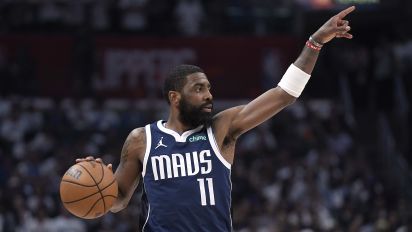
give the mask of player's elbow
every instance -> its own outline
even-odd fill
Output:
[[[127,207],[128,203],[129,203],[129,199],[128,199],[123,195],[119,192],[118,196],[116,200],[110,210],[112,213],[116,213],[122,210]]]
[[[128,203],[129,202],[121,201],[116,201],[113,205],[111,209],[109,210],[113,213],[116,213],[122,210],[127,207]]]
[[[295,102],[297,98],[292,96],[293,95],[290,95],[286,93],[282,96],[282,103],[283,107],[289,106],[290,105],[294,103]]]
[[[281,103],[282,106],[285,107],[292,104],[296,101],[297,98],[287,92],[278,86],[273,90],[277,91],[279,98],[278,98]]]

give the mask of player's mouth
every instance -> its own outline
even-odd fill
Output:
[[[213,108],[213,104],[205,104],[207,105],[203,105],[202,110],[206,112],[212,112]]]

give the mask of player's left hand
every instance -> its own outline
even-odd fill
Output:
[[[348,15],[348,14],[355,10],[355,6],[351,6],[343,10],[334,16],[332,17],[315,32],[312,36],[314,40],[324,44],[328,42],[334,38],[343,38],[352,39],[353,35],[349,33],[349,32],[351,28],[349,25],[349,21],[343,19]]]
[[[95,158],[92,156],[88,156],[85,158],[78,158],[76,159],[76,163],[82,162],[85,161],[95,161],[95,162],[104,164],[104,163],[101,158]],[[107,166],[111,171],[112,169],[112,164],[108,164]]]

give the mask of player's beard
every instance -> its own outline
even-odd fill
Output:
[[[213,111],[211,112],[206,112],[201,109],[207,105],[212,104],[212,102],[211,101],[198,106],[193,105],[186,101],[184,97],[181,99],[179,103],[180,119],[182,123],[188,125],[192,127],[196,127],[200,125],[208,126],[211,125],[213,115]]]

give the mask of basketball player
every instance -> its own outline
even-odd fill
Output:
[[[175,67],[165,81],[164,92],[167,101],[170,106],[170,114],[166,121],[161,120],[141,128],[134,129],[126,139],[121,153],[120,162],[115,174],[119,187],[119,196],[111,211],[118,212],[126,207],[141,177],[143,177],[143,191],[144,219],[141,226],[142,231],[148,232],[179,231],[209,232],[232,231],[230,208],[231,208],[231,166],[234,160],[235,145],[239,136],[270,118],[299,97],[309,79],[322,46],[334,38],[352,38],[348,21],[344,20],[345,16],[354,10],[354,7],[349,7],[331,18],[310,37],[298,58],[288,69],[277,86],[269,90],[247,104],[227,109],[213,116],[213,98],[211,92],[211,86],[204,71],[198,67],[190,65],[182,65]],[[94,160],[92,156],[75,161]],[[102,162],[100,158],[95,160]]]

